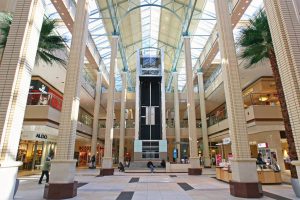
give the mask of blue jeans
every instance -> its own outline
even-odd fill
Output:
[[[152,164],[150,167],[151,173],[155,172],[154,171],[154,166]]]

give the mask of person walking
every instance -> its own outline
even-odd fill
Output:
[[[50,157],[47,157],[45,162],[42,168],[42,173],[38,183],[41,184],[42,184],[42,181],[45,174],[46,176],[46,183],[50,182],[49,181],[49,173],[51,164],[50,161],[51,160]]]

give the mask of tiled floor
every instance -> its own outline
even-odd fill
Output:
[[[130,200],[128,196],[132,196],[132,200],[214,200],[218,200],[241,199],[230,196],[228,184],[219,181],[213,178],[213,171],[209,169],[204,169],[204,175],[198,176],[189,176],[184,173],[173,174],[159,173],[149,174],[151,173],[121,173],[116,171],[114,176],[97,177],[99,170],[82,169],[77,171],[76,179],[81,183],[89,183],[78,188],[78,196],[72,199],[82,200],[87,199],[94,200]],[[28,176],[20,177],[21,181],[19,189],[14,199],[38,200],[42,199],[44,184],[38,186],[38,175]],[[291,199],[297,199],[294,194],[290,185],[281,184],[283,185],[273,185],[263,186],[263,190],[267,192]],[[178,183],[186,183],[193,188],[185,191]],[[132,178],[139,178],[138,182],[133,182],[129,183]],[[134,192],[133,196],[125,193],[121,194],[121,192]],[[270,198],[266,196],[260,199],[279,199],[277,198]],[[169,175],[176,175],[176,177],[172,176]]]

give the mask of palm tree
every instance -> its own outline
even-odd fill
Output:
[[[48,64],[52,65],[55,62],[63,65],[67,65],[66,64],[65,60],[61,59],[54,54],[59,50],[63,50],[63,51],[67,50],[65,45],[66,39],[56,34],[55,31],[57,21],[52,19],[44,18],[43,23],[41,29],[40,35],[36,57],[35,61],[38,62],[41,60]],[[7,39],[12,21],[13,17],[10,14],[6,13],[1,13],[0,20],[0,31],[1,35],[0,40],[0,49],[4,49],[6,45]]]
[[[261,9],[254,18],[249,21],[249,25],[241,30],[241,34],[238,42],[239,46],[243,48],[243,50],[241,53],[241,58],[249,60],[249,64],[245,67],[248,68],[253,65],[266,59],[269,59],[274,78],[282,113],[289,150],[289,155],[291,160],[298,160],[294,139],[292,131],[288,112],[281,80],[276,58],[272,41],[271,34],[269,27],[266,13]],[[291,178],[298,178],[296,168],[295,166],[291,166]]]

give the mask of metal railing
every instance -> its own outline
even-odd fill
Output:
[[[205,90],[210,86],[221,73],[222,72],[222,68],[220,64],[214,71],[209,78],[205,81],[204,86]]]
[[[220,121],[224,121],[223,120],[228,118],[227,111],[226,107],[219,109],[210,114],[209,116],[208,123],[207,121],[208,126],[211,126],[220,122]]]
[[[92,127],[93,123],[93,117],[81,109],[79,110],[78,121],[90,127]]]
[[[275,106],[280,105],[278,98],[278,95],[275,93],[251,93],[249,94],[248,94],[243,97],[244,103],[244,107],[246,108],[252,105],[266,105]]]
[[[55,109],[61,111],[62,107],[62,102],[63,102],[62,98],[58,97],[55,95],[51,93],[34,92],[30,92],[28,95],[27,101],[27,105],[45,105],[50,106]]]

